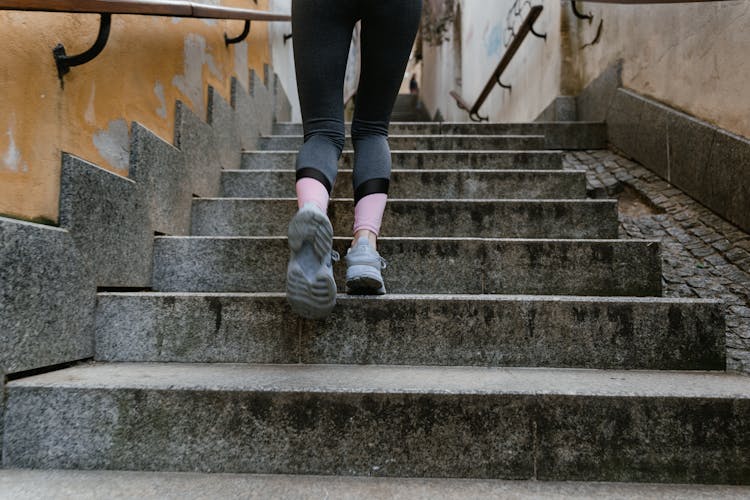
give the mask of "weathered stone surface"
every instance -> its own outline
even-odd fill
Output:
[[[669,162],[670,182],[696,197],[706,202],[708,198],[706,188],[709,184],[709,161],[711,150],[711,145],[714,139],[715,129],[710,128],[690,116],[670,110],[667,120],[669,147]]]
[[[586,197],[586,173],[569,171],[521,170],[399,170],[392,170],[389,194],[390,199],[399,198],[475,199],[492,198],[521,199],[545,198],[550,199],[582,199]],[[275,198],[276,197],[295,197],[295,170],[237,170],[222,172],[222,196],[229,197]],[[336,198],[351,198],[353,193],[352,180],[352,171],[341,169],[338,174],[332,195]]]
[[[532,432],[527,398],[503,394],[488,398],[476,391],[435,392],[419,388],[423,383],[413,384],[414,389],[402,391],[397,383],[371,383],[357,391],[320,389],[340,385],[347,373],[321,368],[317,377],[310,370],[279,366],[273,367],[190,365],[193,376],[179,381],[170,374],[184,371],[177,366],[102,366],[117,369],[126,382],[105,388],[86,387],[86,382],[57,387],[53,391],[31,386],[33,380],[10,387],[7,421],[9,430],[5,458],[8,466],[150,470],[187,470],[211,472],[252,472],[414,476],[442,476],[531,478],[532,471]],[[149,385],[145,377],[160,377],[160,384]],[[308,373],[310,382],[298,386],[302,373]],[[114,381],[100,371],[98,379]],[[396,372],[384,374],[390,380]]]
[[[557,500],[650,500],[657,498],[664,500],[745,500],[750,494],[750,487],[739,486],[569,482],[444,479],[287,475],[225,474],[167,472],[32,470],[0,470],[0,490],[15,500],[63,499],[97,500],[101,498],[140,498],[146,500],[204,500],[208,490],[214,498],[245,500],[249,498],[268,498],[301,499],[332,497],[356,500],[368,500],[374,498],[388,498],[394,500],[463,500],[467,498],[511,498],[515,500],[537,500],[541,498],[553,498]]]
[[[391,293],[451,293],[588,295],[645,296],[659,295],[661,291],[659,243],[654,241],[576,240],[514,240],[467,238],[381,238],[377,249],[390,263],[384,273],[386,286]],[[286,238],[276,237],[164,237],[155,239],[155,251],[153,289],[161,291],[254,291],[271,292],[284,290],[288,251]],[[333,247],[343,256],[350,243],[349,238],[335,238]],[[341,290],[344,265],[338,265],[333,267]]]
[[[242,150],[256,150],[261,127],[261,121],[266,119],[258,113],[257,105],[248,92],[237,79],[233,77],[231,81],[231,105],[234,110],[234,116],[235,122],[234,126],[239,138],[239,143]]]
[[[608,112],[615,96],[619,88],[622,87],[622,60],[618,61],[609,67],[586,87],[582,93],[577,96],[576,103],[577,118],[580,120],[599,121],[603,121],[608,118]]]
[[[68,230],[77,248],[91,266],[97,287],[146,287],[150,282],[153,239],[150,217],[143,190],[139,190],[134,181],[117,175],[71,155],[64,154],[62,160],[60,202],[60,226]]]
[[[750,378],[723,374],[543,369],[282,365],[108,364],[78,367],[8,383],[4,465],[14,467],[332,474],[433,477],[569,479],[690,482],[718,482],[746,485],[750,480],[750,457],[744,452],[750,444]]]
[[[412,200],[390,199],[384,215],[382,236],[425,237],[579,238],[616,238],[618,234],[617,200]],[[281,236],[286,234],[288,225],[298,208],[296,198],[274,199],[207,198],[194,200],[193,204],[191,236]],[[337,235],[346,236],[352,234],[354,205],[352,200],[334,199],[329,204],[328,214]]]
[[[499,136],[485,135],[470,136],[462,135],[445,136],[441,135],[428,136],[391,135],[388,140],[391,150],[418,150],[422,151],[433,150],[447,151],[454,150],[540,150],[545,148],[545,137],[537,135],[532,136],[508,135]],[[258,144],[260,150],[273,151],[285,151],[298,150],[303,144],[302,136],[272,136],[260,138]],[[346,138],[345,149],[352,149],[351,139]]]
[[[181,102],[177,100],[175,116],[175,146],[181,150],[185,163],[185,168],[190,179],[191,193],[203,197],[216,196],[219,192],[221,166],[217,158],[218,154],[213,139],[213,132],[211,127]]]
[[[539,366],[592,368],[724,370],[725,356],[723,308],[715,301],[671,299],[517,296],[388,295],[380,298],[340,296],[333,314],[323,321],[303,321],[291,313],[284,294],[213,294],[99,293],[97,310],[96,357],[97,361],[222,362],[280,363],[493,366]]]
[[[744,451],[750,447],[750,392],[743,390],[738,395],[740,399],[719,396],[717,392],[685,399],[672,397],[644,398],[636,394],[626,398],[585,400],[570,396],[551,395],[544,397],[541,403],[547,409],[538,422],[539,454],[539,479],[552,480],[657,481],[662,482],[748,484],[750,480],[750,464]]]
[[[750,305],[750,259],[744,252],[750,249],[750,236],[640,165],[607,151],[570,153],[565,157],[565,167],[586,171],[589,183],[604,179],[608,175],[617,177],[620,190],[627,184],[626,194],[620,201],[621,236],[632,238],[656,238],[662,240],[663,256],[662,274],[665,295],[673,297],[699,297],[719,299],[729,306],[726,310],[727,369],[748,372],[750,368],[750,320],[737,313],[741,304]],[[696,144],[707,139],[703,131],[709,129],[691,119],[690,121],[670,128],[670,136],[684,135],[686,143]],[[700,164],[708,186],[708,153],[700,153],[700,147],[679,152],[679,159],[688,160],[687,155],[694,155],[696,166]],[[702,177],[695,176],[699,188]],[[672,159],[678,156],[677,151],[672,151]]]
[[[274,115],[275,121],[287,121],[291,119],[291,104],[280,79],[276,73],[273,74],[273,85],[274,97],[275,111]]]
[[[0,327],[0,366],[8,374],[90,357],[93,355],[94,314],[96,286],[91,265],[77,248],[70,234],[65,230],[0,217]]]
[[[576,96],[559,96],[554,99],[537,118],[535,121],[573,121],[577,120],[577,115]]]
[[[547,149],[596,149],[607,148],[607,130],[605,122],[545,122],[523,123],[491,123],[483,124],[456,122],[431,123],[427,122],[392,122],[390,128],[391,135],[509,135],[543,135],[545,138],[543,147]],[[274,133],[281,136],[296,135],[302,135],[302,125],[298,123],[281,123],[274,125]],[[347,132],[350,127],[347,123]]]
[[[641,100],[637,140],[632,150],[628,151],[635,159],[664,179],[670,180],[668,145],[668,132],[667,125],[669,117],[669,110],[664,106],[652,101],[648,101],[632,93],[633,98]]]
[[[284,297],[271,295],[239,296],[218,295],[112,294],[103,293],[98,295],[96,325],[96,359],[100,361],[145,361],[293,363],[299,360],[298,318],[291,313]]]
[[[512,151],[491,152],[487,151],[452,152],[408,151],[394,151],[392,155],[393,168],[410,169],[455,169],[460,168],[485,169],[558,170],[562,169],[562,153],[555,151]],[[242,169],[287,169],[294,168],[297,152],[293,151],[284,152],[270,151],[263,152],[249,152],[242,155]],[[353,168],[353,153],[349,151],[344,151],[340,164],[341,168]]]
[[[637,95],[623,89],[619,89],[616,93],[608,112],[607,119],[609,139],[612,144],[629,156],[634,157],[640,149],[639,138],[641,134],[639,129],[642,110],[644,106],[644,101]]]
[[[217,160],[222,169],[236,169],[240,166],[242,147],[240,136],[236,123],[235,116],[235,112],[231,105],[219,94],[214,87],[209,86],[208,91],[208,122],[211,126],[213,134],[213,141],[216,146],[217,155]]]
[[[153,230],[162,234],[179,235],[189,232],[192,191],[190,176],[187,170],[182,152],[164,141],[140,124],[133,122],[131,133],[130,178],[135,181],[138,187],[142,192],[148,206]]]
[[[258,122],[260,135],[268,135],[272,132],[274,112],[274,98],[263,79],[251,68],[249,76],[250,87],[249,92],[255,107],[255,114],[259,117]]]
[[[710,175],[709,179],[710,193],[707,204],[711,208],[745,230],[750,232],[750,141],[722,130],[717,130],[713,141],[709,166]]]

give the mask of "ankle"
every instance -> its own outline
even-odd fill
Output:
[[[351,246],[353,247],[356,243],[361,237],[366,237],[371,247],[376,250],[377,248],[377,234],[369,230],[362,229],[355,232],[353,241]]]

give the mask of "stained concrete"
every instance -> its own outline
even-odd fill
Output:
[[[576,112],[579,120],[604,121],[608,119],[608,113],[615,95],[620,87],[622,87],[622,61],[620,60],[611,65],[592,81],[587,86],[576,98]]]
[[[235,122],[235,114],[234,110],[212,86],[208,87],[208,122],[211,126],[212,134],[212,139],[216,146],[216,150],[218,155],[216,160],[222,169],[236,169],[240,166],[241,146],[240,134]]]
[[[413,499],[507,498],[518,500],[545,498],[557,500],[600,499],[644,500],[656,498],[667,500],[745,499],[750,493],[746,487],[686,485],[517,481],[444,479],[364,478],[317,476],[284,476],[224,474],[57,471],[36,471],[12,470],[0,472],[0,484],[14,499],[23,500],[40,498],[59,499],[74,498],[84,500],[100,498],[98,494],[113,499],[137,497],[147,499],[207,499],[206,490],[221,498],[280,498],[303,499],[321,498],[331,495],[336,498],[357,499],[387,498],[396,500]]]
[[[617,200],[450,200],[436,199],[414,200],[390,199],[383,220],[382,236],[427,237],[577,238],[616,238],[618,234]],[[206,198],[193,201],[191,236],[285,236],[290,221],[298,209],[296,198],[269,199]],[[332,199],[328,207],[328,215],[338,236],[351,236],[354,220],[354,203],[350,200]]]
[[[172,364],[105,364],[72,368],[8,383],[4,465],[22,467],[369,475],[388,476],[642,481],[750,483],[750,457],[744,452],[750,444],[750,378],[725,374],[511,368]]]
[[[540,135],[431,135],[391,135],[388,140],[391,150],[418,150],[422,151],[437,150],[443,151],[462,150],[543,150],[545,146],[545,137]],[[302,136],[271,136],[269,137],[261,137],[258,143],[260,150],[275,151],[283,151],[298,150],[303,144]],[[352,149],[351,139],[347,138],[345,142],[345,149]]]
[[[479,199],[490,198],[523,199],[543,198],[550,199],[582,199],[586,197],[585,176],[582,172],[531,170],[415,170],[398,169],[392,171],[389,193],[390,199],[399,198]],[[295,196],[295,170],[238,170],[221,172],[222,196],[233,198],[279,198]],[[352,169],[340,169],[331,195],[336,198],[352,198]]]
[[[349,500],[381,498],[396,500],[433,499],[500,498],[518,500],[535,500],[542,498],[553,500],[591,500],[608,499],[631,500],[651,500],[655,498],[666,500],[743,500],[750,496],[750,488],[738,486],[677,485],[671,484],[557,482],[445,479],[389,478],[288,475],[271,475],[97,471],[64,471],[0,470],[0,490],[13,500],[35,500],[42,498],[53,500],[97,500],[104,497],[112,500],[139,498],[146,500],[251,499],[281,498],[292,499],[344,498]]]
[[[387,289],[392,293],[470,293],[583,295],[652,296],[661,294],[659,243],[654,241],[446,238],[381,238],[378,251],[390,262],[384,273]],[[204,291],[235,292],[284,291],[288,249],[285,237],[161,237],[155,239],[153,289],[160,291]],[[334,248],[343,256],[350,243],[348,238],[334,238]],[[333,267],[341,290],[344,267],[342,263]]]
[[[278,75],[274,73],[273,78],[274,114],[275,121],[287,121],[291,119],[292,111],[291,104]]]
[[[213,137],[212,128],[180,101],[177,101],[175,115],[175,145],[183,154],[186,172],[190,179],[190,193],[204,197],[216,196],[219,192],[221,166],[217,159],[218,154]]]
[[[304,321],[291,313],[284,294],[221,294],[107,293],[98,295],[96,338],[97,361],[221,362],[501,366],[533,366],[648,369],[723,369],[725,352],[723,309],[718,302],[701,300],[491,295],[387,295],[379,298],[339,296],[333,314],[323,321]]]
[[[0,366],[7,374],[89,357],[93,356],[94,312],[96,287],[92,264],[77,247],[69,232],[61,229],[4,218],[0,218],[0,325]]]
[[[71,155],[64,154],[62,160],[60,202],[60,225],[69,231],[77,248],[91,265],[97,287],[145,287],[150,283],[153,240],[150,216],[143,190],[139,189],[134,181],[117,175]]]
[[[231,81],[231,105],[234,110],[234,128],[238,134],[240,146],[242,150],[256,150],[261,128],[261,121],[267,119],[257,112],[256,105],[249,93],[234,76]]]
[[[562,170],[562,153],[557,151],[503,151],[499,152],[481,151],[454,152],[406,151],[391,151],[393,168],[420,169],[455,169],[459,168],[480,169],[515,169]],[[248,152],[242,155],[242,169],[287,169],[294,168],[297,152],[293,151],[280,152],[276,151],[266,151],[262,152]],[[353,168],[353,152],[344,150],[340,164],[341,168]]]
[[[273,96],[261,77],[253,69],[249,69],[249,80],[250,84],[248,89],[254,105],[256,116],[260,117],[258,122],[259,128],[260,135],[270,135],[273,126],[274,108],[275,107]]]
[[[130,169],[130,177],[142,192],[148,206],[153,230],[163,234],[180,235],[188,233],[190,222],[190,207],[192,196],[191,178],[186,169],[185,157],[182,152],[164,141],[144,127],[134,122],[132,126]]]
[[[612,96],[607,115],[609,140],[622,154],[634,159],[664,179],[684,190],[688,194],[731,222],[750,232],[750,185],[748,173],[750,162],[750,140],[723,130],[626,89],[620,88]],[[593,90],[585,94],[590,96],[597,93]],[[607,94],[597,97],[602,100],[606,99]]]

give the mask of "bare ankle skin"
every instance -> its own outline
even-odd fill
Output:
[[[354,238],[351,245],[353,247],[357,240],[361,237],[367,237],[371,247],[376,250],[377,239],[377,235],[373,232],[368,230],[363,229],[358,231],[354,234]]]

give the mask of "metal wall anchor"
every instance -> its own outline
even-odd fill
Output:
[[[229,38],[227,34],[224,32],[225,45],[228,46],[234,44],[239,43],[246,39],[250,32],[251,26],[251,21],[246,19],[242,33],[238,36],[233,38]]]
[[[87,50],[79,54],[72,56],[67,55],[63,44],[59,44],[53,49],[53,53],[57,67],[59,77],[62,83],[64,75],[70,72],[70,68],[84,64],[92,60],[102,52],[106,45],[109,37],[111,26],[111,14],[107,13],[100,16],[100,26],[97,38],[93,45]]]
[[[593,16],[591,13],[587,14],[582,14],[578,9],[576,4],[576,0],[571,0],[571,6],[574,14],[577,18],[582,19],[587,19],[590,24],[593,20]]]

